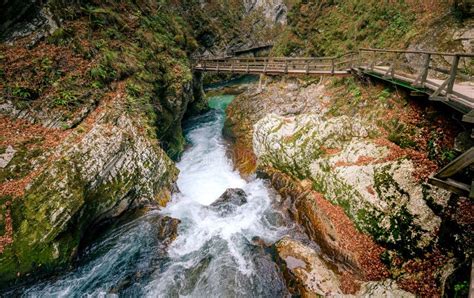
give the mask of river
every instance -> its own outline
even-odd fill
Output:
[[[267,248],[256,243],[273,243],[291,230],[285,216],[272,205],[278,197],[265,181],[255,177],[245,180],[234,170],[231,159],[226,155],[229,146],[221,134],[225,118],[225,108],[234,95],[221,95],[210,98],[209,103],[212,109],[208,113],[188,120],[185,124],[185,135],[190,145],[177,165],[180,171],[177,182],[180,192],[173,195],[171,202],[163,210],[150,210],[105,232],[82,252],[79,260],[71,270],[38,282],[28,287],[14,290],[13,294],[22,294],[35,297],[107,296],[192,297],[279,297],[288,295],[283,279]],[[209,207],[227,188],[242,188],[247,195],[247,202],[230,213],[223,214]],[[180,219],[177,238],[167,247],[158,238],[160,221],[165,216]]]

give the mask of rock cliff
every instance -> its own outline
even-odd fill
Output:
[[[233,154],[237,167],[259,172],[270,178],[275,189],[290,200],[290,210],[294,217],[305,229],[307,234],[320,246],[323,253],[342,266],[338,278],[351,286],[340,289],[345,293],[355,293],[364,288],[365,282],[393,278],[405,290],[425,295],[439,293],[451,273],[469,259],[470,249],[462,242],[456,241],[455,248],[446,244],[446,233],[456,234],[459,239],[470,239],[470,231],[458,233],[468,222],[452,221],[452,209],[469,213],[465,198],[459,198],[424,182],[427,176],[449,160],[442,161],[441,155],[431,160],[436,153],[428,151],[434,142],[441,152],[453,152],[454,138],[460,131],[457,126],[431,107],[415,102],[407,96],[381,86],[365,85],[351,79],[303,80],[293,79],[269,80],[261,89],[256,88],[237,97],[229,106],[226,130],[236,141]],[[299,274],[300,291],[310,291],[314,287],[302,281],[303,276],[311,276],[311,273]],[[422,120],[425,113],[432,113],[435,121]],[[436,124],[437,138],[425,133],[434,129]],[[426,290],[424,284],[432,285],[431,290]],[[445,229],[453,223],[451,233]]]
[[[2,29],[2,39],[0,61],[0,157],[0,285],[39,272],[48,272],[67,265],[74,257],[85,234],[128,210],[149,205],[164,206],[169,198],[178,172],[171,158],[178,158],[184,147],[181,125],[182,118],[201,112],[207,108],[202,89],[201,76],[191,74],[189,57],[197,44],[187,23],[176,17],[176,11],[161,9],[161,4],[105,3],[101,1],[76,2],[46,1],[6,1],[7,10],[2,10]],[[17,11],[24,4],[24,10]]]

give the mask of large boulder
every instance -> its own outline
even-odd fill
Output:
[[[226,215],[231,213],[235,211],[237,207],[247,203],[247,196],[244,190],[237,188],[229,188],[215,201],[210,205],[210,208],[215,211],[222,215]]]
[[[278,257],[281,261],[285,277],[291,286],[289,287],[293,294],[300,295],[304,297],[329,296],[342,295],[341,286],[340,282],[335,272],[329,268],[327,263],[316,251],[300,242],[286,237],[275,244]]]

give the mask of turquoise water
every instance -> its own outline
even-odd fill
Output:
[[[235,95],[222,95],[218,96],[213,96],[208,98],[208,103],[211,108],[224,111],[227,107],[232,101],[235,97]]]
[[[243,75],[245,76],[241,76],[229,80],[210,84],[204,86],[205,91],[206,90],[214,90],[219,89],[223,87],[227,87],[245,84],[248,84],[258,82],[260,76],[256,75]]]

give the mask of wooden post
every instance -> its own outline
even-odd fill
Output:
[[[230,60],[231,66],[231,73],[234,73],[234,61],[232,60]]]
[[[474,147],[471,147],[471,148],[455,159],[443,168],[437,173],[435,175],[436,178],[446,179],[461,171],[470,165],[474,163]]]
[[[217,60],[217,73],[219,73],[219,60]]]
[[[203,60],[204,64],[203,62],[203,68],[205,72],[206,70],[206,59]]]
[[[248,74],[249,72],[249,61],[247,61],[246,73]]]
[[[423,64],[422,69],[420,72],[420,73],[412,85],[416,87],[424,87],[426,82],[429,70],[429,66],[431,57],[431,54],[427,53],[426,55],[425,53],[425,58]]]
[[[375,51],[372,51],[372,61],[370,65],[370,69],[373,70],[376,62],[376,55]]]
[[[335,69],[335,62],[333,57],[331,60],[331,75],[334,75]]]
[[[285,74],[288,74],[288,60],[285,59],[285,71],[284,69]]]
[[[452,93],[456,77],[459,60],[460,59],[459,55],[455,55],[454,58],[451,69],[450,74],[449,80],[447,86],[446,93],[447,95],[451,93]]]
[[[309,59],[307,59],[306,62],[306,74],[310,73],[309,72]]]
[[[264,60],[264,66],[263,73],[266,74],[267,70],[268,59],[266,57]]]
[[[396,57],[395,58],[393,64],[392,63],[392,68],[390,74],[390,76],[393,80],[395,77],[395,69],[398,65],[398,61]]]
[[[420,78],[420,82],[419,82],[422,87],[424,87],[424,85],[426,82],[429,70],[429,66],[431,58],[431,54],[426,54],[423,67],[423,71]]]

